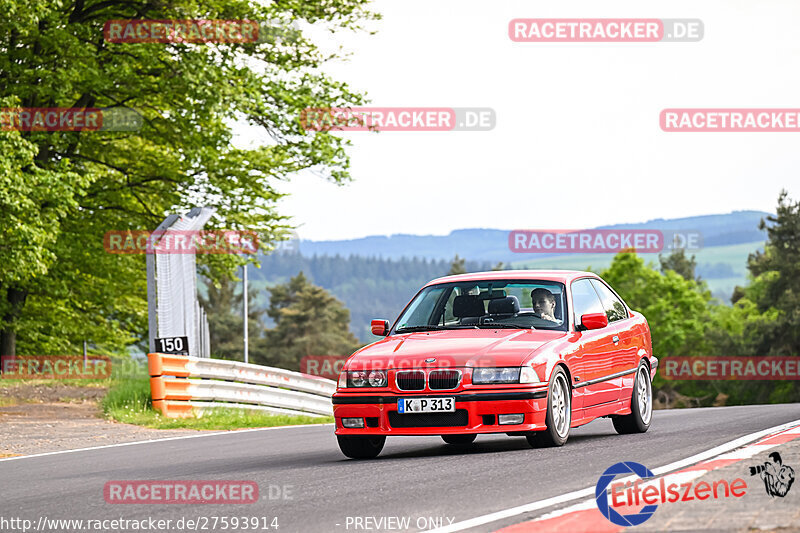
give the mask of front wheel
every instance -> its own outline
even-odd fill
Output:
[[[566,374],[562,368],[558,367],[552,375],[548,392],[548,401],[546,417],[546,430],[527,435],[527,439],[530,445],[536,447],[544,446],[548,447],[564,445],[568,439],[571,422],[571,398],[569,386]]]
[[[615,430],[620,434],[644,433],[649,429],[652,417],[652,390],[649,369],[643,361],[639,366],[633,388],[631,402],[631,413],[628,415],[619,416],[612,419]]]
[[[338,444],[342,453],[346,456],[353,459],[371,459],[377,457],[380,453],[385,443],[386,436],[347,436],[337,435]]]
[[[464,446],[472,444],[475,440],[477,436],[476,434],[468,434],[464,435],[443,435],[441,436],[445,443],[460,446]]]

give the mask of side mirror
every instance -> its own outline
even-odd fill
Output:
[[[590,313],[581,315],[581,320],[580,320],[582,328],[588,330],[592,330],[605,328],[608,324],[608,319],[606,313]]]
[[[389,323],[387,320],[379,319],[372,319],[371,322],[371,331],[373,335],[380,336],[387,336],[389,329]]]

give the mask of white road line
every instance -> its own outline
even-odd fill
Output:
[[[593,496],[595,491],[595,485],[583,489],[499,511],[476,517],[428,531],[427,533],[449,533],[461,531],[522,514],[540,510],[577,499]],[[732,450],[771,434],[776,433],[800,425],[800,420],[794,421],[746,435],[692,456],[651,470],[655,475],[659,475],[686,467]],[[634,480],[634,475],[629,477]]]
[[[271,427],[242,429],[190,435],[169,437],[162,438],[105,445],[73,449],[48,452],[4,458],[0,458],[0,462],[27,459],[39,457],[71,453],[111,448],[163,442],[168,441],[180,440],[243,433],[283,429],[333,426],[332,422],[327,424],[311,424],[280,426]]]

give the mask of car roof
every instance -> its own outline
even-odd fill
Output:
[[[426,286],[442,283],[490,280],[498,279],[537,280],[555,281],[567,284],[577,278],[588,276],[598,278],[596,274],[584,271],[566,270],[502,270],[496,271],[477,272],[447,276],[435,279],[427,283]]]

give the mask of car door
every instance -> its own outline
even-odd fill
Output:
[[[592,284],[597,292],[609,321],[609,326],[614,332],[612,339],[615,345],[613,370],[616,375],[627,371],[634,372],[638,363],[639,342],[637,342],[636,335],[631,326],[633,319],[624,303],[605,283],[593,278]],[[622,377],[614,379],[617,386],[622,387]]]
[[[614,358],[617,347],[612,339],[616,333],[616,329],[610,325],[602,329],[580,331],[578,341],[580,345],[578,360],[573,376],[573,386],[582,398],[582,407],[586,408],[619,400],[619,387],[606,378],[614,374]],[[572,306],[576,328],[580,323],[580,318],[583,314],[596,313],[605,313],[602,303],[589,278],[584,278],[572,282],[571,286]]]

